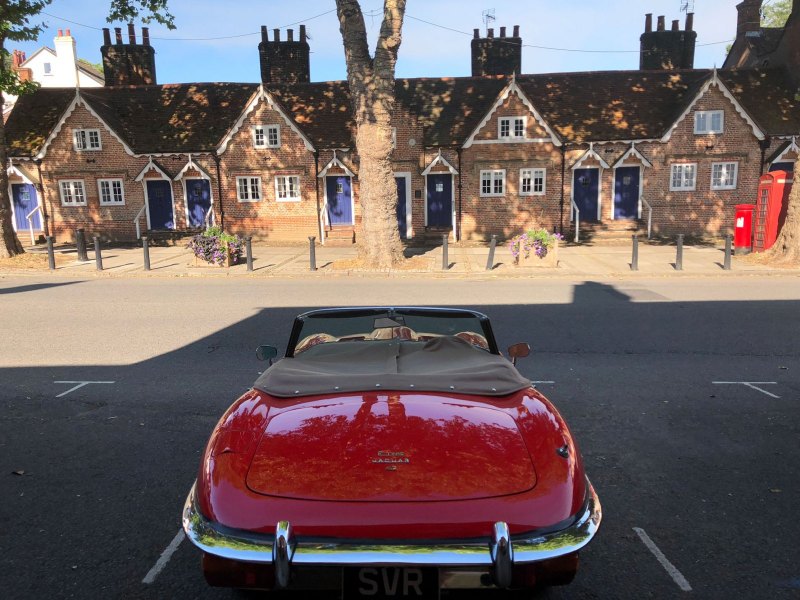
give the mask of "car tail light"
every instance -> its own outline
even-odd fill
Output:
[[[228,587],[258,589],[273,589],[275,584],[274,567],[269,564],[260,564],[235,561],[204,553],[202,557],[202,567],[205,578],[208,584],[215,587]]]

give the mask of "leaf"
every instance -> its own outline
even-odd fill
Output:
[[[12,472],[14,473],[12,474],[18,475],[16,476],[21,476],[25,474],[25,471],[23,470],[16,470]]]

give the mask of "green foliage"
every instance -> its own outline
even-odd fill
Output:
[[[168,12],[168,0],[111,0],[109,15],[106,21],[111,22],[117,21],[130,22],[139,19],[144,23],[149,23],[154,21],[165,26],[170,30],[175,29],[174,16]]]
[[[762,11],[761,25],[764,27],[779,28],[784,26],[792,10],[792,0],[773,0],[772,2],[763,6]]]
[[[84,65],[92,68],[100,73],[104,73],[104,68],[102,63],[93,63],[87,60],[79,58],[77,62],[84,64]]]

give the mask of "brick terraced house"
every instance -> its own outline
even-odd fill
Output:
[[[397,79],[393,123],[398,225],[403,238],[417,241],[446,232],[461,240],[484,240],[494,233],[503,239],[534,226],[569,233],[579,222],[581,231],[643,231],[651,221],[653,233],[715,236],[731,232],[736,203],[753,201],[759,176],[770,169],[792,169],[800,135],[800,36],[789,36],[767,66],[738,65],[724,70],[693,69],[695,35],[690,14],[683,31],[676,20],[668,31],[661,16],[655,29],[649,14],[641,38],[641,68],[636,71],[519,75],[522,46],[518,28],[472,39],[472,77]],[[360,222],[358,158],[354,153],[354,127],[346,82],[311,82],[308,41],[301,25],[299,39],[263,28],[260,48],[261,84],[210,83],[157,85],[154,53],[145,28],[140,45],[131,26],[126,44],[118,28],[114,44],[107,29],[102,49],[106,86],[92,89],[50,88],[20,99],[6,126],[12,205],[36,202],[44,215],[39,231],[67,241],[79,226],[108,240],[131,241],[147,231],[193,232],[213,222],[230,231],[268,240],[301,241],[310,236],[353,241]],[[750,12],[752,0],[739,5],[739,30]],[[796,4],[786,28],[796,27],[800,14]],[[18,232],[28,225],[15,215]]]

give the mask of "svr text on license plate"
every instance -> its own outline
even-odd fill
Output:
[[[344,599],[356,598],[389,599],[396,598],[439,599],[439,592],[438,569],[432,568],[365,567],[354,569],[345,569],[344,576]]]

